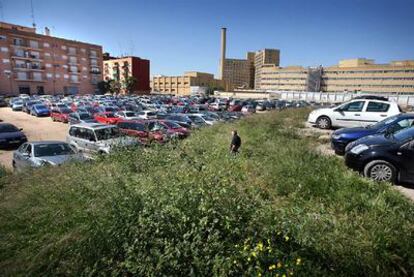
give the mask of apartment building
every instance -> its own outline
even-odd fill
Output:
[[[153,92],[168,94],[179,95],[190,95],[193,87],[222,87],[222,81],[215,79],[213,74],[192,71],[190,72],[185,72],[183,76],[156,76],[152,78],[151,87]]]
[[[30,94],[78,94],[95,93],[97,83],[102,80],[102,47],[98,45],[75,41],[51,36],[49,29],[45,28],[45,34],[37,34],[35,28],[26,27],[2,22],[0,22],[0,95],[16,95],[21,93]]]
[[[129,56],[117,58],[107,56],[103,62],[103,72],[105,80],[114,80],[119,82],[122,84],[125,79],[129,77],[135,77],[136,82],[131,91],[135,94],[148,94],[150,91],[150,62],[149,60],[138,58],[140,57]],[[125,87],[121,87],[121,93],[127,93]]]
[[[227,89],[242,88],[253,88],[254,78],[254,53],[249,52],[247,55],[247,59],[224,59],[224,65],[222,76],[224,82]]]
[[[362,58],[357,59],[341,60],[338,65],[323,68],[323,72],[321,82],[321,90],[325,92],[336,92],[340,91],[359,92],[386,93],[414,93],[414,60],[393,61],[388,64],[375,64],[373,60]]]
[[[276,49],[263,49],[255,52],[254,62],[255,76],[254,87],[257,88],[261,88],[261,75],[262,69],[263,67],[267,67],[268,65],[279,66],[280,62],[280,50]]]
[[[289,91],[320,91],[322,68],[320,67],[313,68],[309,67],[297,66],[293,66],[281,67],[273,65],[268,64],[261,67],[260,77],[260,88],[257,89],[266,90]]]

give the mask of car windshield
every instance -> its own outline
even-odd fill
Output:
[[[145,125],[137,123],[133,123],[135,124],[132,124],[131,129],[138,131],[145,131],[146,127],[145,129]]]
[[[405,141],[409,139],[414,138],[414,128],[406,128],[408,129],[403,129],[393,134],[393,136],[396,140],[401,141]]]
[[[175,128],[180,128],[181,126],[179,124],[169,121],[165,121],[164,123],[168,128],[177,129]]]
[[[115,114],[113,113],[105,113],[105,115],[104,113],[105,117],[110,118],[114,118],[115,116]]]
[[[18,105],[22,105],[23,103],[24,102],[20,100],[18,101],[13,102],[13,104]]]
[[[106,107],[105,110],[107,112],[114,112],[117,110],[115,108],[111,107]]]
[[[14,132],[18,132],[19,131],[15,126],[8,124],[4,124],[0,125],[0,133]]]
[[[64,143],[55,143],[51,144],[42,144],[34,145],[34,156],[37,157],[53,156],[62,155],[70,155],[75,153],[71,147],[68,144]]]
[[[397,116],[393,116],[385,119],[373,125],[369,126],[368,127],[368,128],[379,129],[392,123],[397,119],[399,115],[395,115]]]
[[[199,118],[201,117],[194,116],[192,116],[190,117],[193,122],[198,123],[204,123],[203,119]]]
[[[80,119],[83,120],[93,119],[90,114],[86,113],[80,113],[79,116]]]
[[[148,111],[147,116],[156,116],[156,113],[154,112],[149,112]]]
[[[120,136],[120,133],[118,128],[116,127],[111,127],[107,128],[97,129],[95,131],[96,136],[98,141],[102,140],[106,140],[116,138]]]
[[[72,113],[72,110],[71,110],[67,108],[62,108],[61,111],[61,113],[68,114]]]
[[[128,117],[133,117],[137,115],[133,112],[125,112],[125,116]]]
[[[36,109],[47,109],[47,107],[43,105],[39,104],[37,104],[33,107]]]

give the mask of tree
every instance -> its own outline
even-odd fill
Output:
[[[103,80],[97,83],[97,87],[99,90],[101,94],[106,94],[104,93],[110,92],[110,80],[107,81]]]
[[[123,79],[125,80],[122,80],[122,87],[125,91],[126,92],[130,94],[136,85],[137,83],[137,79],[135,77],[131,76],[128,76]]]
[[[114,80],[110,80],[109,83],[109,87],[110,87],[109,91],[114,94],[119,94],[121,89],[121,83],[118,81]]]

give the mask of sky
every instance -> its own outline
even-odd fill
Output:
[[[194,70],[218,74],[220,51],[220,27],[227,27],[227,58],[244,58],[247,51],[255,51],[265,48],[275,48],[281,50],[281,66],[295,65],[312,66],[322,65],[327,66],[337,64],[340,59],[363,57],[374,59],[379,63],[386,63],[392,60],[405,59],[414,59],[414,0],[248,0],[111,0],[33,0],[34,19],[40,33],[47,25],[54,36],[102,45],[105,52],[115,55],[133,55],[151,60],[151,75],[181,75],[185,71]],[[30,0],[0,0],[0,15],[2,21],[28,26],[32,24]]]

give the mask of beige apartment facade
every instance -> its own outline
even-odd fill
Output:
[[[156,76],[152,78],[151,84],[152,92],[155,93],[165,94],[182,95],[190,95],[192,91],[192,87],[222,87],[222,81],[220,80],[214,79],[214,75],[209,73],[190,71],[191,72],[186,72],[181,76]]]
[[[251,74],[254,72],[254,66],[252,62],[248,59],[225,59],[224,62],[223,76],[223,80],[227,90],[231,89],[240,88],[251,88],[252,81],[251,81],[254,75]]]
[[[362,58],[359,59],[341,60],[337,66],[324,67],[321,82],[321,90],[325,92],[337,92],[341,91],[379,93],[394,93],[403,94],[414,93],[414,60],[393,61],[388,64],[375,64],[373,60]]]
[[[254,63],[255,74],[254,83],[254,87],[257,88],[261,88],[261,81],[262,75],[261,77],[262,68],[264,67],[273,66],[278,67],[280,63],[280,50],[278,49],[263,49],[255,52]]]
[[[50,36],[48,28],[45,29],[45,35],[36,33],[36,29],[7,23],[0,22],[0,95],[16,95],[21,93],[30,94],[86,94],[96,92],[98,82],[102,80],[102,46],[70,40]]]
[[[270,90],[293,91],[306,91],[307,89],[308,69],[301,66],[280,67],[273,65],[263,65],[261,69],[260,75],[256,76],[261,79],[257,83],[261,85],[259,89],[264,90]]]

